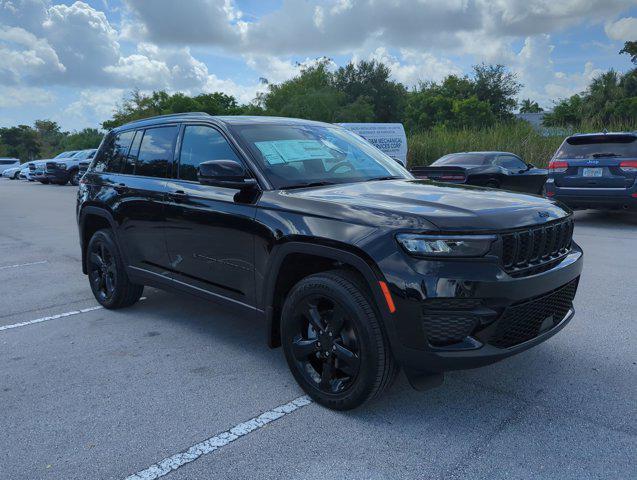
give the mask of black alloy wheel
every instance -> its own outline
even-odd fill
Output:
[[[381,324],[382,320],[362,279],[352,272],[339,270],[314,274],[302,279],[292,288],[285,301],[281,314],[281,340],[287,362],[296,381],[317,403],[336,410],[346,410],[354,408],[379,395],[392,384],[398,373],[398,368],[391,353],[388,340]]]
[[[322,392],[330,394],[345,391],[356,379],[360,366],[360,351],[357,333],[345,309],[332,299],[318,295],[310,295],[297,304],[294,313],[297,330],[292,343],[292,351],[299,368],[309,383],[313,383]]]
[[[79,170],[74,170],[76,171],[73,171],[70,177],[70,184],[74,186],[78,186],[79,185],[80,177]]]
[[[92,244],[88,255],[89,277],[93,291],[100,303],[106,302],[112,298],[115,292],[116,286],[117,276],[115,260],[112,253],[104,242],[98,240]]]
[[[139,300],[143,292],[143,286],[130,282],[111,229],[104,229],[95,232],[88,244],[86,252],[86,263],[90,286],[97,301],[104,307],[110,309],[122,308],[133,304]]]

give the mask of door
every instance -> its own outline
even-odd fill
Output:
[[[536,183],[536,179],[532,176],[527,175],[528,167],[519,157],[512,155],[498,155],[493,164],[504,169],[504,173],[501,177],[501,188],[514,191],[536,193],[539,191],[539,187]]]
[[[129,153],[121,164],[121,173],[114,178],[114,187],[118,192],[117,215],[120,226],[119,231],[130,265],[162,274],[169,265],[164,232],[166,224],[166,203],[167,173],[172,165],[179,128],[178,124],[138,130],[135,134]]]
[[[245,200],[238,189],[200,184],[197,177],[199,164],[205,161],[223,159],[235,160],[245,165],[219,130],[207,125],[184,125],[182,132],[182,138],[176,171],[168,184],[167,219],[166,238],[171,268],[174,278],[234,301],[250,306],[254,305],[255,288],[254,269],[254,247],[256,206]]]

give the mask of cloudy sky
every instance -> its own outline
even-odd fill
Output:
[[[181,91],[192,93],[222,91],[248,103],[260,88],[260,76],[277,83],[296,74],[299,65],[325,55],[339,65],[358,59],[379,59],[391,65],[395,79],[411,87],[421,80],[438,80],[450,73],[469,72],[473,64],[481,62],[503,63],[516,72],[525,86],[521,96],[532,98],[549,108],[554,100],[581,91],[595,74],[612,67],[623,72],[630,67],[628,57],[616,54],[626,40],[637,40],[637,0],[133,0],[94,0],[78,1],[34,0],[0,0],[0,127],[47,118],[58,121],[66,130],[99,125],[131,89]]]

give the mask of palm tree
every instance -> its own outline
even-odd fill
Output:
[[[529,99],[523,99],[520,105],[520,113],[540,113],[544,111],[544,109],[543,108],[539,106],[538,102],[533,101]]]

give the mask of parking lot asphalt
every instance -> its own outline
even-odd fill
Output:
[[[413,391],[402,376],[385,396],[354,411],[338,413],[310,403],[284,415],[275,408],[303,396],[288,370],[281,350],[268,350],[262,325],[199,299],[146,288],[145,300],[126,310],[110,311],[99,308],[81,271],[79,243],[75,221],[75,188],[45,185],[1,179],[0,194],[0,479],[122,479],[140,472],[136,478],[158,478],[160,467],[147,468],[170,457],[167,479],[248,478],[271,479],[501,478],[620,479],[637,477],[637,298],[635,291],[637,267],[637,215],[623,212],[576,212],[575,239],[585,250],[585,266],[575,303],[576,317],[561,333],[537,347],[493,366],[448,374],[442,387],[425,392]],[[172,457],[213,436],[212,440],[193,454]],[[271,418],[280,417],[269,423],[260,420],[223,433],[254,417]]]

